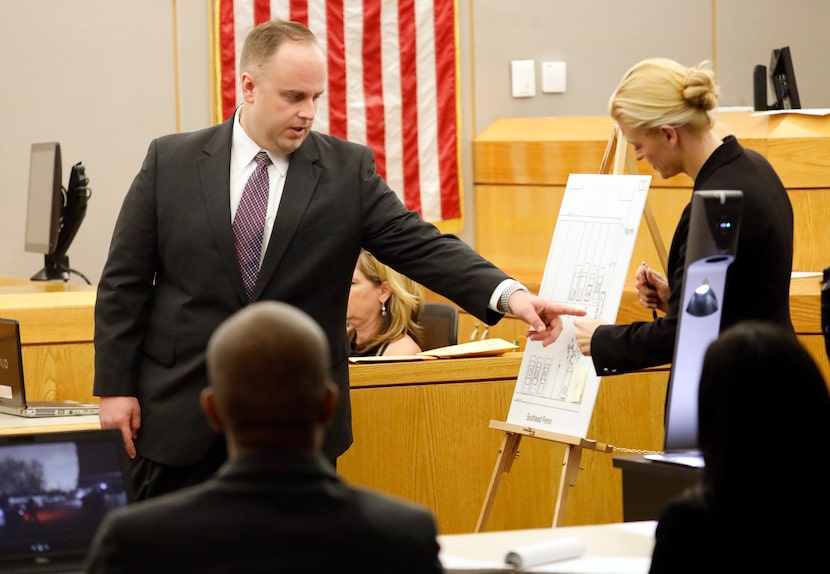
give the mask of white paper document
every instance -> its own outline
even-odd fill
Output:
[[[444,569],[447,574],[490,574],[519,573],[526,574],[547,572],[562,574],[648,574],[650,563],[650,558],[624,556],[613,557],[603,556],[591,556],[568,560],[534,567],[527,569],[516,569],[509,565],[446,555],[441,558]]]
[[[583,574],[647,574],[650,567],[651,558],[635,557],[618,557],[592,556],[539,566],[526,571],[534,573]]]
[[[651,180],[651,176],[591,174],[570,174],[558,217],[539,293],[543,298],[586,308],[588,319],[600,319],[607,323],[615,322],[626,281],[630,262]],[[546,347],[537,341],[528,341],[506,422],[582,438],[586,437],[599,387],[599,379],[590,357],[583,356],[577,347],[572,317],[564,316],[562,333],[554,343]]]
[[[585,545],[580,539],[573,537],[566,537],[553,540],[549,540],[516,548],[507,553],[504,561],[518,570],[526,569],[541,565],[580,557],[585,552]]]
[[[440,558],[447,574],[525,573],[552,572],[563,574],[647,574],[650,564],[656,521],[647,521],[557,528],[519,530],[440,536],[441,550]]]

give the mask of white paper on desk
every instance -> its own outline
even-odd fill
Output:
[[[774,110],[760,111],[750,114],[754,116],[771,115],[781,115],[788,114],[799,115],[822,116],[830,115],[830,108],[806,108],[804,109],[794,109]]]
[[[465,558],[441,553],[440,560],[445,572],[449,574],[500,574],[506,572],[512,572],[513,568],[506,564],[501,564],[487,561]]]
[[[823,277],[823,271],[807,272],[800,272],[792,271],[791,274],[791,279],[807,278],[816,277]]]
[[[532,568],[527,572],[540,573],[577,574],[648,574],[650,567],[651,559],[644,557],[629,557],[589,556],[576,559],[563,561],[552,564],[542,565]]]
[[[504,561],[519,570],[525,570],[536,566],[580,557],[585,552],[585,545],[583,541],[575,537],[564,537],[519,547],[507,553]]]

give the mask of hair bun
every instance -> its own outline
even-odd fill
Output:
[[[685,85],[683,89],[683,98],[691,106],[708,111],[717,107],[718,101],[719,90],[714,78],[714,73],[710,70],[699,66],[696,68],[689,69]]]

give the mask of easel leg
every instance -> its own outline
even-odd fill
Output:
[[[562,472],[560,479],[559,491],[556,502],[552,526],[557,527],[561,525],[570,488],[575,485],[581,461],[582,447],[573,445],[567,445],[564,456]]]
[[[503,474],[510,471],[513,461],[518,454],[518,447],[522,435],[515,433],[507,432],[498,456],[491,478],[477,524],[475,528],[475,532],[480,532],[485,528],[490,516],[495,500],[495,496],[501,481]]]

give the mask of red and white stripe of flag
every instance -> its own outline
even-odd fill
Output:
[[[328,59],[328,87],[319,103],[314,129],[369,146],[375,153],[378,170],[409,208],[420,212],[423,219],[437,223],[446,231],[457,231],[461,226],[462,204],[460,175],[457,85],[458,73],[455,0],[215,0],[214,40],[219,113],[221,121],[229,117],[241,99],[238,83],[238,61],[244,37],[255,24],[277,17],[302,22],[315,33]]]

